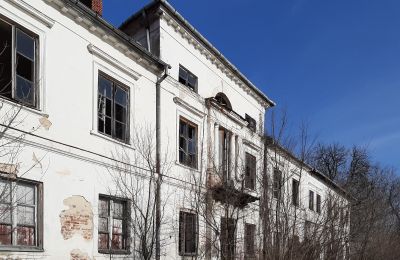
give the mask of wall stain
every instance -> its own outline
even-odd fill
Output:
[[[42,117],[39,120],[39,122],[44,129],[49,130],[52,125],[52,122],[47,118],[49,117],[44,117],[46,116]]]
[[[60,215],[61,229],[61,233],[66,241],[71,238],[75,235],[80,235],[86,240],[91,240],[93,236],[93,213],[91,205],[84,197],[75,195],[65,199],[63,203],[70,208],[62,211]]]
[[[83,252],[79,249],[75,249],[73,250],[72,250],[70,254],[71,258],[71,260],[92,260],[87,253]]]

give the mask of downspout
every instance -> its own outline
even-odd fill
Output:
[[[161,252],[160,234],[161,220],[161,196],[160,196],[162,180],[161,167],[161,155],[160,157],[161,149],[161,94],[160,96],[161,88],[161,84],[168,76],[168,70],[170,67],[169,65],[165,65],[163,75],[157,79],[156,86],[156,176],[157,174],[156,185],[155,199],[156,207],[156,260],[160,260]]]

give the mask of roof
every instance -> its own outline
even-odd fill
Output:
[[[101,26],[111,34],[126,44],[130,47],[136,52],[142,55],[144,59],[156,65],[159,69],[163,69],[170,66],[158,57],[154,55],[137,43],[126,34],[108,22],[95,12],[77,0],[61,0],[66,4],[67,4],[83,15],[92,20]]]
[[[134,14],[121,24],[119,28],[122,29],[126,26],[131,22],[139,17],[144,11],[159,7],[162,7],[172,16],[180,23],[192,34],[214,55],[228,68],[242,81],[248,86],[265,102],[271,106],[275,106],[275,102],[274,102],[265,94],[260,90],[244,75],[240,71],[220,52],[199,32],[173,7],[165,0],[155,0],[150,3]]]
[[[269,146],[273,146],[283,152],[294,160],[299,164],[303,166],[308,169],[308,172],[324,182],[326,184],[349,199],[353,200],[354,199],[348,191],[347,191],[339,185],[317,169],[311,166],[305,162],[301,160],[291,152],[275,141],[272,137],[268,136],[266,138],[265,144],[266,142],[266,147]]]

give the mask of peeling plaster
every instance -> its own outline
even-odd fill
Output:
[[[52,122],[47,118],[49,117],[41,117],[39,120],[40,124],[44,129],[49,130],[52,125]]]
[[[92,260],[92,259],[88,254],[84,252],[79,249],[76,249],[72,250],[70,254],[71,258],[71,260]]]
[[[93,237],[93,213],[91,204],[87,201],[84,197],[75,195],[65,199],[63,203],[70,208],[62,211],[60,215],[61,229],[61,233],[66,241],[71,238],[75,235],[80,235],[86,240],[91,240]]]

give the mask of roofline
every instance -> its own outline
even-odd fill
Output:
[[[346,196],[349,200],[354,200],[354,198],[343,188],[324,174],[315,168],[310,166],[310,165],[305,162],[300,160],[300,159],[287,149],[285,148],[281,145],[276,142],[273,138],[269,136],[265,136],[265,142],[266,148],[269,146],[273,146],[278,148],[278,149],[282,151],[297,162],[298,163],[304,166],[308,169],[308,172],[322,179],[329,185],[331,186],[337,191],[341,193]]]
[[[102,26],[115,36],[120,40],[131,47],[137,52],[142,55],[148,61],[154,64],[161,70],[165,69],[166,67],[170,68],[171,66],[163,61],[158,57],[154,55],[134,41],[133,39],[116,27],[104,19],[98,14],[83,4],[78,0],[61,0],[65,3],[72,7],[77,11],[82,13]]]
[[[143,11],[151,8],[158,5],[165,7],[167,11],[177,19],[187,29],[196,37],[226,66],[231,70],[247,85],[260,97],[267,103],[272,107],[276,105],[276,103],[270,99],[267,95],[260,90],[243,74],[215,47],[199,32],[170,4],[165,0],[155,0],[148,4],[137,12],[131,16],[118,27],[121,28],[128,24],[131,21],[139,16]]]

